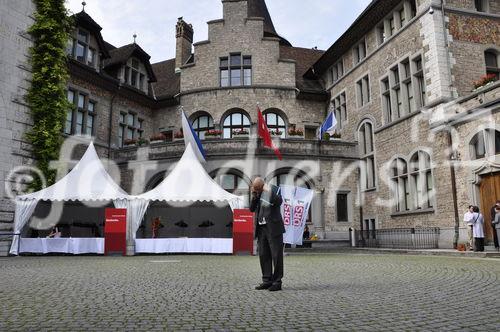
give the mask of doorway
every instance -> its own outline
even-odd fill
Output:
[[[493,207],[498,199],[500,199],[500,173],[490,174],[492,175],[481,176],[480,189],[481,211],[483,215],[485,220],[485,224],[484,228],[485,232],[485,241],[488,242],[493,241],[493,229],[491,225],[491,217],[490,213],[491,207]]]

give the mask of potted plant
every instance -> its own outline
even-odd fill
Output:
[[[488,74],[483,76],[478,80],[473,82],[475,90],[476,89],[478,89],[494,82],[498,80],[497,76],[494,74]]]
[[[217,139],[221,137],[222,133],[222,131],[221,130],[217,130],[213,129],[214,130],[209,130],[205,132],[205,139]]]
[[[124,146],[131,147],[131,146],[135,146],[137,142],[137,139],[128,139],[124,140]]]
[[[331,136],[330,135],[330,134],[325,132],[324,134],[323,132],[322,139],[324,141],[330,141]]]
[[[304,134],[305,133],[301,130],[294,127],[292,128],[290,128],[288,132],[289,137],[294,138],[303,138]]]
[[[167,141],[166,140],[166,136],[162,133],[157,133],[159,134],[155,134],[150,137],[150,142],[151,144],[155,144],[163,142]]]
[[[232,132],[233,137],[241,138],[244,137],[249,137],[249,130],[244,128],[240,128],[242,129],[234,129]]]
[[[464,243],[461,243],[457,244],[457,251],[466,251],[467,245]]]
[[[279,129],[275,130],[271,130],[270,133],[272,137],[278,137],[278,138],[282,136],[283,132],[284,131],[280,131]]]
[[[148,140],[141,137],[141,139],[140,137],[137,141],[137,145],[140,146],[138,147],[146,145],[150,142]]]
[[[337,132],[334,132],[331,137],[332,138],[337,139],[341,139],[341,134]]]

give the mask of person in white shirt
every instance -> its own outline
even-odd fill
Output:
[[[473,230],[474,242],[475,246],[474,251],[484,251],[484,219],[483,215],[479,212],[479,207],[475,206],[473,208],[472,224],[473,222]]]
[[[464,215],[464,223],[466,224],[468,240],[468,244],[469,250],[472,250],[473,246],[473,225],[472,221],[473,213],[473,206],[469,205],[467,212]]]

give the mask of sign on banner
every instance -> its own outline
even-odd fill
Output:
[[[284,185],[280,186],[283,202],[281,208],[282,215],[285,228],[286,231],[284,235],[284,243],[299,245],[302,245],[303,234],[309,210],[314,194],[313,190],[298,187]]]

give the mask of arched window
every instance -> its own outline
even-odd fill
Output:
[[[490,128],[484,129],[475,134],[469,143],[470,153],[471,159],[474,160],[485,158],[500,154],[500,131]]]
[[[234,138],[234,131],[245,130],[249,132],[250,128],[250,120],[247,115],[241,112],[235,112],[228,115],[225,119],[223,123],[223,138]]]
[[[227,170],[229,171],[217,172],[212,175],[215,181],[224,189],[230,193],[240,196],[244,196],[244,201],[247,206],[249,206],[249,202],[250,198],[249,196],[250,186],[250,182],[246,180],[239,174],[234,171]]]
[[[408,179],[408,169],[407,164],[405,160],[401,158],[397,158],[392,162],[390,171],[392,187],[392,191],[394,195],[394,205],[397,212],[409,211],[410,195]]]
[[[488,50],[484,53],[486,69],[486,74],[489,75],[495,75],[497,81],[500,77],[500,69],[498,64],[499,60],[498,58],[498,54],[499,53],[494,50]]]
[[[264,115],[267,126],[270,131],[275,132],[277,131],[281,133],[280,137],[285,139],[286,135],[286,125],[284,120],[279,114],[272,112],[268,112],[264,114]]]
[[[192,126],[195,131],[200,139],[205,139],[205,135],[207,131],[215,129],[214,128],[214,123],[212,117],[208,114],[204,114],[195,118],[193,122],[192,121]]]
[[[413,209],[427,209],[433,207],[432,201],[433,195],[433,180],[431,168],[431,159],[429,154],[423,151],[418,151],[411,157],[410,162],[411,190],[411,195],[413,199]]]
[[[376,184],[375,159],[374,147],[373,130],[373,126],[371,122],[367,121],[360,126],[358,133],[361,158],[361,185],[364,190],[376,188]]]

